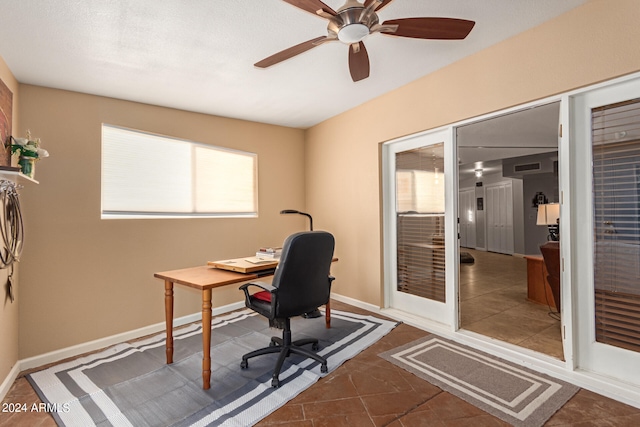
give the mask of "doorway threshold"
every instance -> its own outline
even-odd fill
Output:
[[[453,341],[485,352],[489,354],[552,376],[561,379],[572,382],[568,373],[566,362],[545,354],[466,330],[453,331],[450,326],[438,323],[404,311],[392,308],[381,309],[380,313],[387,316],[431,333],[436,334]]]

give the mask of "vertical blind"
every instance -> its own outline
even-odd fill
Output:
[[[444,143],[434,145],[396,154],[396,187],[397,239],[398,291],[438,301],[445,302],[444,206],[445,199],[444,184],[444,163],[443,159]]]
[[[155,216],[257,216],[257,156],[252,153],[237,151],[103,124],[102,132],[102,217]]]
[[[640,99],[592,109],[593,179],[594,213],[594,273],[596,341],[635,351],[640,351]]]

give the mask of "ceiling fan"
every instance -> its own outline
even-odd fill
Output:
[[[254,64],[258,68],[266,68],[300,54],[324,43],[332,41],[339,41],[350,46],[349,51],[349,67],[351,76],[354,82],[369,78],[370,65],[367,51],[362,40],[368,35],[378,33],[392,36],[425,39],[450,40],[460,40],[465,38],[475,25],[474,21],[450,18],[430,18],[422,17],[388,20],[380,24],[377,12],[390,4],[394,0],[366,0],[362,3],[356,0],[346,0],[345,4],[336,11],[320,0],[283,0],[283,1],[329,21],[327,29],[328,35],[315,38],[281,51]]]

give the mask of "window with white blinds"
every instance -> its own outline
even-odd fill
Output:
[[[596,341],[640,352],[640,99],[622,103],[605,106],[592,110],[593,177],[594,215],[594,270]]]
[[[107,125],[102,125],[102,218],[211,217],[257,217],[257,155],[164,136]]]
[[[396,191],[397,239],[398,291],[445,303],[444,205],[445,201],[443,160],[444,144],[435,144],[430,146],[402,152],[396,154]]]

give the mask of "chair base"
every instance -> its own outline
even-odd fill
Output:
[[[305,357],[311,358],[321,363],[321,372],[324,373],[328,372],[327,363],[327,359],[312,351],[301,346],[312,344],[312,350],[318,350],[318,340],[311,338],[297,340],[292,342],[291,339],[290,320],[286,318],[285,328],[283,331],[283,338],[272,337],[269,347],[262,348],[248,353],[242,356],[242,360],[240,365],[242,369],[248,369],[248,359],[265,354],[280,353],[272,375],[272,387],[280,387],[279,375],[285,360],[291,354],[298,354]]]

